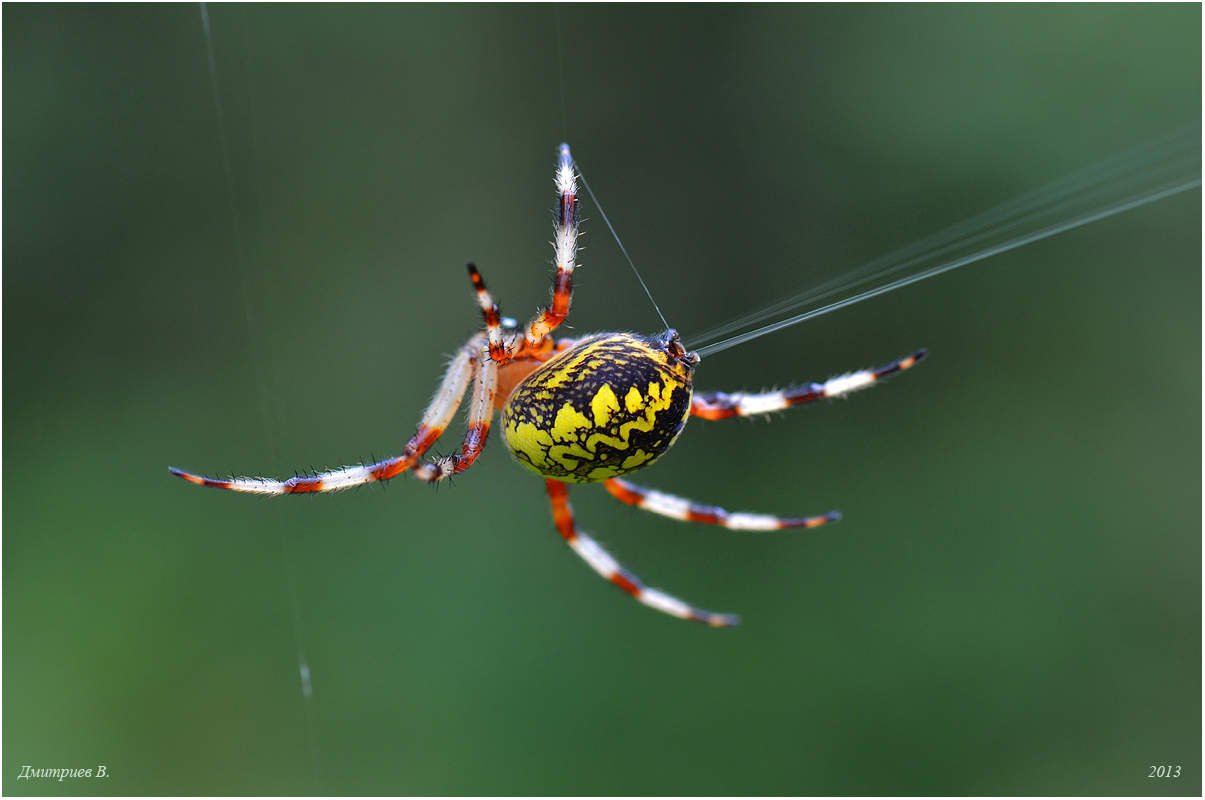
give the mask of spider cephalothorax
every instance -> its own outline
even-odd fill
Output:
[[[209,478],[169,467],[173,474],[196,484],[260,494],[287,494],[335,491],[411,472],[422,481],[439,481],[470,467],[486,443],[494,411],[501,410],[505,443],[518,461],[544,477],[556,527],[574,551],[598,573],[649,606],[676,616],[719,627],[738,623],[737,616],[703,611],[645,585],[577,527],[568,500],[568,483],[602,482],[618,500],[664,516],[743,530],[769,530],[816,527],[840,519],[838,511],[805,518],[782,518],[763,514],[734,513],[637,486],[618,477],[651,464],[673,444],[691,414],[706,419],[759,415],[869,387],[890,374],[909,368],[925,355],[924,350],[875,370],[865,370],[785,390],[752,394],[724,392],[692,397],[692,377],[699,356],[687,350],[673,329],[653,338],[630,333],[607,333],[553,342],[549,335],[568,317],[576,252],[578,205],[575,170],[568,146],[560,145],[557,174],[556,265],[552,302],[522,329],[503,324],[500,312],[475,265],[467,266],[486,325],[457,352],[417,430],[397,458],[282,481],[264,478]],[[421,458],[446,429],[472,382],[466,435],[460,452],[425,463]]]

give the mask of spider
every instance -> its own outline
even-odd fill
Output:
[[[841,397],[911,367],[926,355],[925,349],[890,364],[788,389],[761,393],[714,393],[692,397],[692,377],[700,356],[687,350],[673,328],[656,337],[617,332],[554,341],[550,335],[569,315],[579,215],[575,166],[567,144],[561,144],[555,181],[559,198],[554,243],[556,268],[551,303],[522,328],[502,316],[479,271],[471,262],[468,267],[485,328],[469,338],[453,358],[417,430],[399,456],[372,463],[288,479],[204,477],[169,466],[170,472],[194,484],[267,495],[337,491],[410,472],[420,480],[436,483],[471,467],[487,441],[494,410],[501,411],[502,438],[515,460],[544,478],[555,526],[567,543],[593,570],[646,605],[671,615],[717,627],[737,625],[738,616],[701,610],[645,584],[577,527],[568,497],[568,484],[601,482],[619,501],[670,518],[754,531],[817,527],[839,520],[840,512],[796,518],[727,511],[636,485],[620,477],[651,464],[673,444],[690,415],[712,420],[765,414],[825,398]],[[423,463],[422,457],[446,429],[472,382],[467,428],[460,452]]]

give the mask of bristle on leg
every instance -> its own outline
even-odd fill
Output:
[[[558,167],[556,177],[558,204],[554,243],[556,270],[553,286],[552,303],[533,318],[526,328],[525,337],[528,347],[535,347],[568,317],[572,293],[572,275],[574,270],[577,246],[579,205],[573,161],[567,144],[562,144],[559,149]]]
[[[607,491],[622,502],[652,513],[678,520],[715,525],[733,530],[762,531],[820,527],[840,520],[841,514],[837,510],[815,516],[800,518],[788,518],[748,512],[729,512],[719,507],[699,505],[687,499],[642,487],[620,478],[607,479],[604,484]]]
[[[672,596],[648,587],[634,574],[624,568],[596,542],[578,528],[575,523],[572,508],[568,500],[568,488],[565,483],[546,478],[546,486],[551,502],[554,521],[558,531],[574,551],[598,574],[631,595],[641,603],[670,615],[715,627],[729,627],[739,624],[740,619],[737,615],[710,612],[696,608]]]
[[[878,369],[864,370],[835,377],[823,383],[813,383],[778,391],[758,393],[730,393],[718,392],[693,396],[691,414],[705,419],[716,420],[742,416],[754,416],[773,412],[822,399],[842,397],[856,391],[869,388],[887,377],[912,367],[926,356],[928,350],[922,349],[907,357],[890,363]]]

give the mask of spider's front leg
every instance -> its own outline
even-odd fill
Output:
[[[750,416],[764,414],[785,409],[789,407],[822,399],[840,397],[861,389],[869,388],[890,375],[908,369],[924,358],[927,352],[924,348],[907,357],[873,370],[864,370],[832,378],[824,383],[813,383],[789,389],[762,393],[727,393],[719,392],[693,396],[691,414],[706,419],[715,420],[738,416]]]
[[[474,369],[474,386],[468,416],[466,433],[461,453],[446,456],[420,466],[414,470],[415,477],[428,482],[439,481],[465,470],[474,462],[484,447],[489,433],[498,381],[498,365],[487,349],[477,353]]]
[[[602,577],[630,594],[643,604],[673,616],[698,622],[715,627],[733,626],[739,623],[739,617],[735,615],[714,613],[695,608],[676,598],[657,590],[646,587],[638,577],[625,569],[595,541],[577,528],[568,498],[568,487],[566,483],[546,478],[546,486],[551,502],[554,521],[558,531],[576,553]]]
[[[572,292],[572,276],[575,266],[578,231],[578,202],[574,164],[567,144],[562,144],[559,149],[559,156],[556,182],[559,200],[554,243],[556,263],[552,302],[529,322],[524,335],[524,347],[536,349],[568,316]]]
[[[498,306],[485,284],[484,280],[475,265],[471,261],[467,266],[470,277],[473,284],[478,304],[483,316],[489,347],[489,353],[492,360],[499,363],[504,363],[509,360],[511,355],[505,343],[501,314]]]
[[[310,476],[300,476],[285,480],[246,477],[225,479],[207,477],[168,467],[172,473],[192,483],[242,492],[268,495],[336,491],[375,481],[390,479],[413,467],[447,427],[460,404],[474,370],[473,363],[484,351],[486,334],[480,333],[473,336],[453,359],[416,432],[403,449],[403,455],[367,465],[351,466]]]
[[[533,347],[515,333],[508,334],[504,331],[498,306],[475,265],[469,262],[468,269],[486,328],[484,335],[489,347],[476,353],[472,363],[474,384],[464,442],[460,453],[440,458],[414,469],[415,478],[429,482],[437,482],[463,471],[473,464],[485,446],[495,408],[524,377],[553,355],[572,345],[573,340],[564,340],[555,344],[545,336]]]

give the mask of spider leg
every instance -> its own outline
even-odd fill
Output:
[[[494,299],[487,289],[483,279],[474,264],[470,262],[467,266],[470,277],[475,289],[478,303],[484,317],[489,345],[489,353],[494,362],[503,363],[509,360],[510,355],[504,343],[500,311]]]
[[[489,433],[498,381],[498,365],[484,348],[478,354],[474,372],[474,387],[469,409],[466,433],[461,453],[443,457],[415,468],[414,473],[416,478],[429,482],[440,481],[464,470],[471,466],[484,447]]]
[[[194,484],[267,495],[335,491],[370,482],[390,479],[413,467],[448,426],[466,391],[473,368],[473,359],[484,350],[485,334],[476,334],[454,357],[416,432],[403,449],[403,455],[366,465],[358,465],[308,476],[298,476],[284,481],[266,478],[238,478],[224,479],[201,476],[169,466],[172,473]]]
[[[735,530],[766,531],[793,528],[812,528],[838,521],[842,517],[839,511],[833,511],[822,515],[800,518],[782,518],[770,515],[742,512],[731,513],[721,508],[700,505],[686,499],[642,487],[618,478],[613,478],[605,481],[605,488],[620,501],[653,513],[679,520],[716,525]]]
[[[888,364],[878,369],[860,371],[832,378],[824,383],[813,383],[789,389],[763,393],[726,393],[720,392],[693,396],[690,414],[706,419],[715,420],[738,416],[751,416],[782,410],[792,406],[822,399],[839,397],[861,389],[868,388],[890,375],[908,369],[924,358],[927,352],[924,348],[905,358]]]
[[[551,502],[553,517],[558,531],[578,555],[601,576],[630,594],[645,605],[677,617],[691,620],[715,627],[733,626],[739,623],[739,617],[731,614],[718,614],[697,609],[678,599],[657,590],[646,587],[638,577],[625,569],[595,541],[577,528],[568,498],[568,486],[561,481],[546,479],[546,486]]]
[[[572,158],[567,144],[561,144],[556,181],[559,200],[555,234],[556,272],[553,285],[553,301],[529,322],[525,332],[526,347],[533,348],[540,344],[568,316],[572,290],[572,275],[575,265],[578,230],[578,204],[576,180]]]

